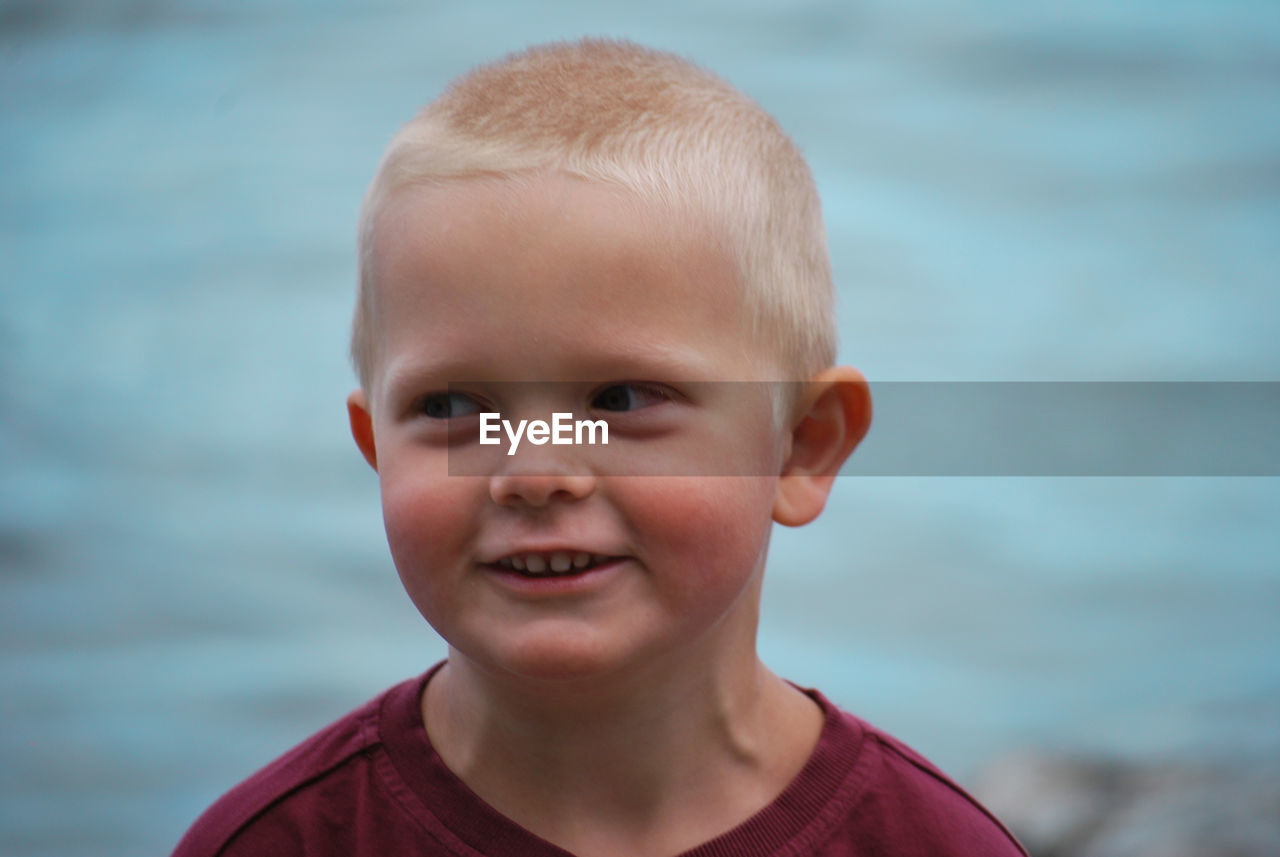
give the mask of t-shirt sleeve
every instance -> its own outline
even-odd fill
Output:
[[[319,731],[226,793],[199,817],[176,847],[171,857],[240,857],[244,855],[295,855],[319,853],[302,840],[317,837],[320,841],[337,842],[342,838],[336,834],[350,828],[351,813],[335,809],[340,803],[330,799],[336,790],[348,806],[371,776],[367,751],[376,740],[376,729],[370,721],[374,710],[372,702]]]
[[[907,857],[968,857],[975,854],[984,857],[1027,857],[1027,853],[1007,829],[987,809],[918,753],[890,736],[873,730],[869,736],[876,751],[876,771],[871,786],[864,791],[856,814],[862,816],[867,832],[872,834],[869,853]]]

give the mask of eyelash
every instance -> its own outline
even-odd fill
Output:
[[[614,414],[628,413],[676,399],[674,392],[663,385],[636,381],[619,381],[610,383],[598,389],[591,395],[589,409]],[[470,417],[483,411],[496,409],[471,394],[450,391],[429,393],[417,398],[413,411],[429,419],[445,421]],[[615,390],[626,390],[630,393],[627,403],[631,404],[636,396],[647,398],[649,403],[640,407],[608,408],[598,404],[604,395]],[[475,409],[465,414],[454,414],[454,402],[459,400],[467,402]],[[448,413],[431,413],[433,406],[448,408]]]

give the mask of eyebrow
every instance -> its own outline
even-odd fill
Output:
[[[577,381],[599,381],[628,379],[643,380],[647,378],[675,381],[724,380],[710,378],[711,368],[709,362],[680,348],[647,343],[636,347],[628,347],[581,355],[574,358],[592,367],[589,378],[563,379],[566,384]],[[546,382],[546,378],[526,377],[497,377],[484,359],[440,360],[418,359],[410,355],[396,360],[387,367],[381,387],[384,393],[393,396],[407,388],[412,390],[425,385],[443,385],[471,382]]]

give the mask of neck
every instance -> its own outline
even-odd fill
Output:
[[[811,700],[779,679],[759,662],[752,644],[726,660],[723,647],[695,647],[618,674],[576,682],[522,681],[489,672],[452,649],[448,664],[430,681],[422,704],[429,734],[445,764],[485,801],[527,829],[577,854],[669,854],[681,852],[737,825],[771,802],[804,766],[821,731],[821,713]]]

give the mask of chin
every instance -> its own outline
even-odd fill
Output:
[[[498,672],[520,679],[543,682],[570,683],[600,679],[616,672],[635,662],[638,653],[598,640],[592,641],[582,634],[541,633],[521,635],[521,639],[505,641],[496,647],[492,641],[478,650],[471,648],[478,660]]]
[[[614,671],[620,666],[618,659],[580,642],[576,645],[561,645],[539,642],[523,646],[507,660],[509,671],[524,678],[543,681],[571,682],[595,679]]]

